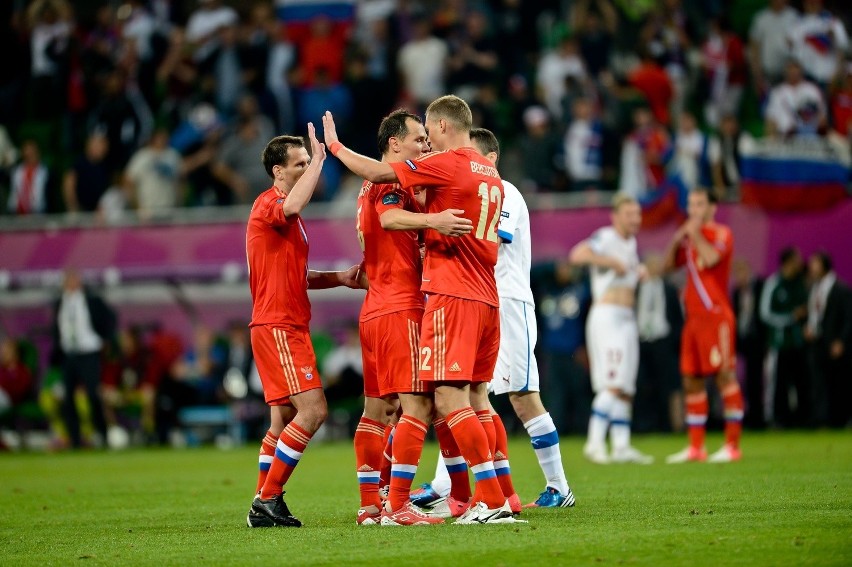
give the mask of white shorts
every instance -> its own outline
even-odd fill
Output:
[[[607,389],[618,389],[629,395],[635,394],[639,357],[638,327],[633,309],[621,306],[606,304],[594,304],[590,310],[586,325],[586,335],[593,391],[597,393]]]
[[[539,392],[539,373],[534,351],[537,339],[537,330],[534,306],[520,300],[500,298],[500,342],[497,361],[492,380],[489,384],[489,393],[502,394],[510,392]]]

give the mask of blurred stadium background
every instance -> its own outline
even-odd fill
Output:
[[[0,332],[3,338],[3,384],[9,401],[2,414],[3,445],[61,449],[69,444],[58,409],[64,390],[54,355],[54,307],[65,271],[72,269],[117,312],[118,329],[104,351],[103,392],[111,428],[115,444],[241,442],[265,431],[266,413],[245,341],[250,305],[245,263],[245,223],[252,198],[270,185],[258,158],[268,139],[277,133],[303,133],[327,109],[334,111],[343,140],[362,153],[375,156],[375,132],[381,117],[400,105],[421,112],[432,98],[452,91],[470,102],[478,125],[493,129],[504,146],[500,172],[523,190],[532,213],[535,292],[538,302],[545,399],[564,434],[584,432],[590,397],[581,332],[588,295],[583,275],[564,262],[570,247],[608,220],[607,203],[618,188],[634,195],[643,203],[645,223],[638,242],[643,255],[661,251],[683,216],[685,193],[696,184],[712,187],[722,201],[718,219],[733,227],[744,288],[777,272],[782,251],[793,246],[804,260],[819,251],[831,256],[839,281],[852,281],[852,202],[849,198],[852,85],[849,6],[842,0],[569,0],[517,1],[285,0],[246,2],[215,0],[145,0],[113,1],[17,0],[0,6],[0,205]],[[788,328],[791,342],[774,343],[757,310],[759,294],[742,314],[751,319],[740,377],[749,398],[748,426],[808,427],[848,425],[849,385],[833,391],[815,356],[821,343],[804,341],[807,316]],[[325,435],[347,438],[359,413],[360,363],[355,327],[362,292],[334,290],[312,293],[314,344],[333,413]],[[354,229],[354,202],[360,183],[329,158],[319,193],[305,214],[314,270],[347,267],[361,259]],[[774,348],[805,359],[806,378],[784,392],[790,413],[768,421],[763,409],[764,356]],[[682,426],[664,398],[678,391],[647,376],[635,411],[638,431],[673,431]],[[851,375],[852,329],[846,324],[839,371]],[[806,300],[789,308],[807,310],[808,268],[801,262],[793,278]],[[848,288],[839,308],[841,320],[852,321]],[[827,398],[844,399],[839,415]],[[89,428],[88,444],[104,444]]]

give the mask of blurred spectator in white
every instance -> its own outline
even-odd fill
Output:
[[[787,30],[793,54],[799,60],[807,76],[824,89],[832,82],[841,68],[849,44],[848,36],[842,21],[829,11],[824,9],[823,0],[803,0],[803,13],[801,18],[792,28]]]
[[[12,169],[10,183],[10,192],[7,204],[7,211],[12,214],[22,215],[47,213],[48,202],[53,185],[52,175],[46,164],[42,161],[40,150],[37,141],[29,139],[23,142],[21,146],[21,163]]]
[[[92,212],[96,210],[102,196],[110,186],[112,173],[106,161],[109,143],[105,135],[98,130],[90,134],[86,141],[84,152],[64,175],[62,188],[66,209],[69,213],[84,212]]]
[[[462,29],[454,37],[450,42],[450,55],[447,61],[449,71],[448,82],[448,88],[462,98],[469,100],[473,98],[477,88],[487,84],[495,82],[499,63],[496,44],[493,38],[489,34],[489,22],[485,13],[479,10],[473,9],[465,15]]]
[[[753,139],[750,133],[741,130],[737,118],[733,115],[724,115],[721,120],[717,134],[710,138],[707,150],[707,158],[709,162],[713,189],[721,199],[739,198],[740,171],[740,156],[741,144]]]
[[[678,365],[681,332],[684,320],[677,289],[663,277],[663,257],[658,253],[648,253],[643,260],[648,276],[640,281],[637,291],[637,320],[640,344],[639,370],[633,422],[636,431],[681,431],[683,427],[683,398],[680,373]]]
[[[710,127],[717,128],[723,115],[736,115],[739,111],[747,73],[745,53],[742,42],[731,29],[729,21],[724,16],[710,19],[710,28],[708,36],[702,47],[703,86],[705,119]]]
[[[673,172],[680,176],[686,188],[690,188],[705,184],[703,177],[709,177],[709,172],[705,171],[709,162],[707,158],[707,136],[698,128],[695,117],[689,112],[682,112],[674,136],[674,152],[672,166]]]
[[[788,34],[796,25],[800,17],[797,11],[788,5],[788,0],[768,0],[768,6],[757,13],[752,21],[749,33],[749,45],[752,76],[758,93],[761,97],[766,96],[771,88],[777,84],[783,79],[785,72],[785,65],[790,55],[790,49],[788,39]]]
[[[601,190],[603,159],[602,147],[604,138],[602,125],[597,115],[594,102],[589,99],[582,98],[574,101],[573,112],[573,119],[564,138],[566,167],[573,191],[594,190]]]
[[[852,386],[849,379],[852,368],[852,292],[847,285],[838,280],[831,257],[825,253],[816,253],[809,258],[808,267],[811,283],[808,301],[808,312],[804,335],[810,344],[813,375],[814,425],[820,426],[845,427],[851,418],[849,402],[852,397]]]
[[[120,68],[116,68],[107,76],[102,95],[88,117],[88,131],[100,130],[105,133],[109,142],[107,161],[111,170],[123,169],[133,153],[143,141],[149,139],[154,125],[153,116],[150,108],[138,89],[128,79],[127,73]]]
[[[424,108],[436,98],[445,94],[445,79],[446,61],[449,54],[448,46],[445,41],[433,35],[430,21],[423,15],[418,15],[414,21],[413,34],[412,40],[403,45],[398,53],[397,66],[403,77],[403,82],[405,91],[404,95],[420,107]]]
[[[122,186],[121,181],[122,174],[114,174],[114,180],[101,197],[97,210],[98,219],[102,224],[111,225],[120,224],[126,217],[128,212],[131,208],[127,193]]]
[[[247,93],[240,98],[237,115],[232,128],[223,138],[217,159],[212,168],[213,174],[222,182],[228,186],[241,203],[252,203],[259,194],[270,187],[271,182],[263,167],[259,167],[259,158],[268,142],[274,135],[275,131],[269,119],[260,113],[255,97]]]
[[[784,138],[791,136],[816,136],[826,123],[826,108],[821,91],[815,84],[804,79],[802,67],[798,61],[792,59],[787,62],[784,82],[775,87],[771,90],[765,116],[767,135]]]
[[[36,0],[27,7],[27,18],[30,31],[30,56],[31,60],[30,81],[30,94],[33,116],[37,118],[55,118],[64,108],[65,96],[57,96],[58,93],[64,93],[67,61],[73,28],[71,6],[64,0]]]
[[[548,111],[540,106],[531,106],[524,111],[523,122],[525,130],[519,141],[523,171],[520,186],[523,192],[548,191],[559,189],[559,182],[557,175],[556,164],[561,161],[560,168],[564,162],[560,158],[562,151],[562,143],[561,136],[553,129]]]
[[[657,189],[663,181],[665,173],[665,164],[671,150],[671,143],[668,135],[665,130],[656,122],[652,113],[648,108],[640,107],[633,112],[634,129],[624,141],[622,146],[619,191],[638,199],[642,198],[648,193]]]
[[[608,68],[615,37],[618,31],[618,14],[609,0],[579,0],[572,3],[569,14],[572,29],[575,30],[580,53],[590,77],[596,79],[601,72]]]
[[[759,305],[764,283],[762,278],[753,275],[750,264],[744,258],[735,258],[732,264],[733,291],[732,298],[732,305],[736,319],[736,352],[744,367],[744,391],[746,402],[744,425],[751,428],[759,429],[765,427],[764,410],[764,364],[767,352],[765,327],[760,318]]]
[[[146,146],[138,150],[131,159],[125,171],[124,185],[139,213],[140,217],[146,219],[162,215],[182,202],[181,187],[183,165],[181,155],[174,149],[169,146],[169,132],[163,128],[158,128]]]
[[[219,31],[224,27],[238,24],[239,18],[237,12],[229,6],[224,4],[221,0],[198,0],[198,7],[190,14],[186,27],[186,40],[193,49],[193,57],[196,62],[204,62],[218,46],[220,42]]]
[[[162,40],[155,49],[155,42],[162,39],[167,30],[160,30],[157,22],[143,0],[131,0],[119,7],[117,14],[118,20],[121,24],[121,37],[125,40],[127,52],[124,56],[131,56],[138,66],[136,72],[137,82],[150,104],[154,102],[153,90],[156,65],[157,51],[161,51]]]
[[[587,77],[585,66],[579,52],[577,41],[568,34],[564,34],[556,47],[545,52],[539,61],[537,73],[537,85],[540,90],[540,96],[552,116],[557,120],[563,120],[563,110],[562,101],[567,89],[566,79],[572,78],[581,85],[585,84]]]

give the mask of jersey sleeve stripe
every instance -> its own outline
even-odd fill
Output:
[[[513,236],[512,234],[502,230],[497,230],[499,237],[505,241],[505,242],[510,243],[513,241]]]

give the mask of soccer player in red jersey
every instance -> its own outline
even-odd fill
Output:
[[[718,201],[712,192],[704,188],[696,188],[690,191],[688,198],[688,219],[676,232],[668,248],[666,258],[667,266],[671,269],[686,266],[687,280],[684,296],[686,319],[681,342],[681,364],[686,402],[686,419],[689,435],[689,447],[667,458],[667,463],[680,463],[692,461],[729,462],[739,460],[741,456],[739,445],[743,412],[743,399],[735,374],[735,319],[728,295],[728,286],[733,248],[733,238],[730,228],[714,221]],[[709,408],[705,378],[714,376],[723,401],[725,420],[725,443],[721,449],[708,458],[704,444],[706,423]]]
[[[421,261],[418,229],[432,228],[446,234],[471,232],[472,222],[454,215],[461,210],[450,210],[435,214],[423,214],[412,189],[403,189],[397,184],[382,184],[364,181],[358,199],[356,231],[364,253],[363,267],[370,285],[359,317],[364,372],[365,408],[354,438],[361,504],[357,519],[358,525],[369,525],[381,522],[387,525],[406,525],[442,523],[442,519],[427,516],[409,504],[408,494],[414,474],[411,465],[416,468],[426,431],[434,410],[431,391],[419,379],[418,367],[420,326],[424,307],[424,298],[421,290]],[[426,133],[419,117],[403,110],[398,110],[384,118],[379,128],[378,141],[383,161],[389,163],[415,159],[429,150]],[[396,413],[400,401],[403,411],[394,438],[394,460],[391,466],[389,501],[393,514],[380,518],[379,477],[384,448],[383,435],[388,419]],[[470,494],[465,468],[464,485]]]
[[[326,418],[327,407],[309,334],[310,306],[307,290],[344,286],[358,289],[358,266],[339,272],[320,272],[307,269],[308,239],[300,214],[312,197],[326,156],[324,145],[317,140],[313,125],[309,123],[308,130],[312,153],[310,159],[302,137],[278,136],[269,141],[262,155],[262,161],[274,184],[253,203],[247,226],[246,248],[253,308],[251,324],[251,342],[266,401],[271,406],[272,424],[261,447],[261,469],[268,465],[265,479],[252,503],[247,520],[249,527],[300,527],[302,522],[293,517],[283,499],[283,489],[311,438]]]
[[[472,115],[468,104],[454,95],[437,98],[427,108],[425,124],[433,152],[417,159],[394,163],[380,162],[346,149],[338,139],[331,113],[327,112],[323,119],[325,138],[330,150],[354,173],[375,183],[399,183],[402,188],[425,188],[427,213],[450,208],[464,210],[462,216],[473,222],[473,232],[455,239],[430,230],[425,232],[426,250],[421,289],[429,295],[424,314],[420,345],[420,379],[434,383],[436,412],[444,418],[476,480],[471,506],[456,523],[506,523],[515,521],[495,474],[492,449],[496,438],[493,422],[480,421],[476,411],[489,411],[487,384],[493,376],[499,344],[499,303],[494,273],[498,247],[497,229],[503,196],[502,182],[496,168],[473,148],[470,138]]]

